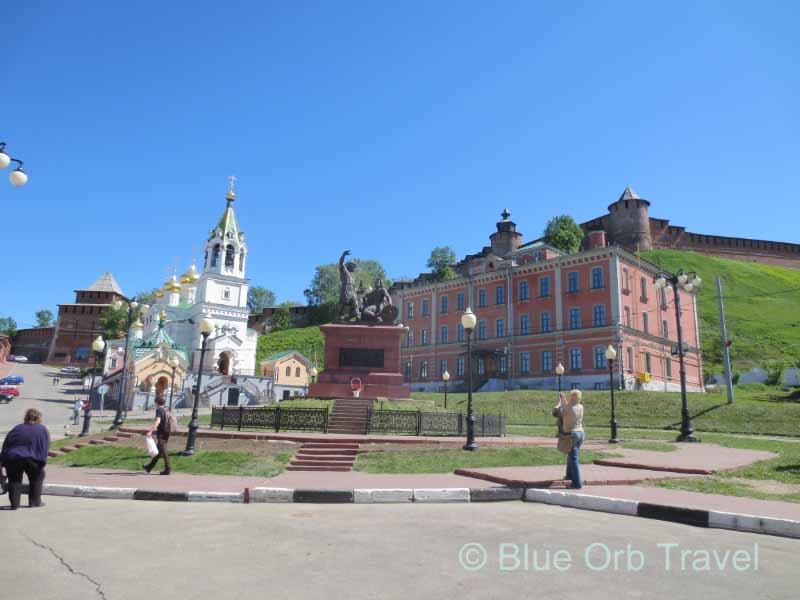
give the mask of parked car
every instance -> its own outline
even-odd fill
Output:
[[[11,375],[4,378],[0,379],[0,385],[18,385],[24,383],[24,378],[19,375]]]
[[[14,386],[6,385],[0,385],[0,393],[13,395],[14,397],[18,397],[20,392],[18,388]]]
[[[8,403],[16,397],[12,394],[6,393],[4,392],[0,392],[0,402],[7,403]]]
[[[81,371],[80,368],[72,366],[67,366],[69,367],[63,367],[60,371],[61,373],[66,374],[80,374]]]
[[[16,355],[13,360],[16,362],[28,362],[28,361],[27,357],[24,356]]]

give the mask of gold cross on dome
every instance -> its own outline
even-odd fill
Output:
[[[235,183],[237,179],[235,175],[232,175],[228,177],[229,183],[229,187],[228,196],[231,197],[235,197]]]

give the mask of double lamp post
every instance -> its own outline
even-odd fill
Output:
[[[99,334],[93,342],[91,347],[94,355],[94,366],[91,372],[91,380],[88,398],[84,414],[84,418],[82,430],[79,436],[83,437],[89,435],[90,431],[91,416],[91,407],[92,397],[95,385],[96,372],[99,359],[103,356],[106,345],[102,337]]]

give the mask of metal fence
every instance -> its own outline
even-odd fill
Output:
[[[273,407],[247,407],[243,406],[235,407],[219,407],[213,406],[211,414],[211,428],[219,425],[220,429],[233,428],[240,430],[244,428],[271,429],[277,432],[284,430],[297,430],[327,432],[328,422],[328,408],[283,408],[279,406]]]
[[[459,436],[466,435],[467,427],[466,415],[461,413],[390,410],[378,410],[368,409],[367,433],[385,433],[411,435],[450,436]],[[475,436],[506,436],[506,419],[503,415],[481,414],[476,416],[475,429]]]

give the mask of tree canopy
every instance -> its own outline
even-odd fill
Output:
[[[338,304],[339,300],[340,286],[338,264],[332,263],[317,267],[309,289],[304,292],[309,305],[316,306],[327,304]],[[366,259],[362,260],[355,260],[357,266],[354,276],[357,289],[363,287],[367,289],[374,287],[375,279],[381,279],[387,288],[392,284],[387,279],[385,269],[378,261]]]
[[[17,324],[15,320],[11,317],[0,317],[0,334],[11,336],[15,335],[17,331]]]
[[[552,217],[548,223],[544,232],[544,240],[547,244],[570,254],[576,253],[580,248],[584,236],[584,232],[571,216],[567,215]]]
[[[251,286],[248,291],[247,305],[251,314],[257,314],[262,312],[263,308],[276,305],[276,297],[273,291],[260,286]]]
[[[41,309],[35,313],[36,322],[38,327],[51,327],[53,324],[53,312],[48,309]]]
[[[438,246],[432,249],[429,259],[426,264],[428,268],[431,268],[434,278],[438,281],[442,281],[456,278],[458,275],[452,266],[456,263],[455,253],[450,246]]]
[[[156,287],[149,291],[141,291],[135,295],[137,302],[146,304],[151,305],[155,304],[157,299],[155,295],[160,288]]]

